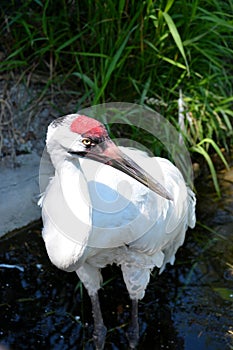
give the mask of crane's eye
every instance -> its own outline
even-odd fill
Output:
[[[82,138],[82,143],[86,146],[90,146],[94,143],[88,138],[84,138],[83,140]]]

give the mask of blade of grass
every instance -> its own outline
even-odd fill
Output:
[[[104,80],[101,87],[96,95],[93,103],[96,104],[98,103],[100,99],[103,94],[108,83],[113,72],[116,67],[117,63],[118,62],[127,43],[131,34],[136,27],[134,27],[127,35],[123,41],[121,45],[114,55],[112,59],[111,58],[110,63],[106,61],[107,66],[106,69]]]
[[[218,197],[221,197],[221,193],[220,188],[218,182],[216,171],[212,161],[209,155],[203,147],[199,145],[198,145],[191,147],[190,151],[191,150],[192,152],[196,152],[202,155],[205,159],[209,167],[216,193],[217,193]]]
[[[48,25],[47,9],[49,5],[49,0],[46,0],[46,1],[43,7],[42,22],[42,26],[43,32],[48,39],[49,34],[48,36],[48,27],[47,23]]]
[[[143,90],[141,94],[140,102],[141,106],[143,104],[146,97],[148,93],[148,91],[150,87],[151,82],[151,78],[150,75],[144,86]]]
[[[182,64],[167,57],[161,56],[163,55],[158,55],[158,57],[167,62],[170,63],[170,64],[185,70],[187,70],[187,66],[185,66]]]
[[[220,159],[221,159],[227,170],[230,170],[229,166],[225,158],[217,144],[214,141],[214,140],[207,138],[203,139],[203,140],[199,142],[198,146],[200,146],[204,143],[206,143],[211,144],[213,148],[214,148]]]
[[[93,91],[95,93],[97,89],[96,86],[95,82],[89,78],[86,74],[77,72],[73,72],[72,75],[75,76],[84,81],[84,83],[88,85]]]
[[[163,12],[163,16],[169,28],[171,34],[185,62],[186,67],[188,72],[188,75],[190,75],[190,72],[188,63],[184,49],[180,35],[175,24],[173,20],[169,14],[165,12]]]
[[[174,2],[174,0],[168,0],[168,1],[165,8],[164,12],[167,13],[172,6]]]

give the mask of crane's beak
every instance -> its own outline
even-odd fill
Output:
[[[155,179],[151,175],[146,172],[136,163],[129,157],[122,152],[120,150],[110,139],[98,145],[97,145],[92,149],[89,152],[85,153],[84,157],[106,164],[125,173],[138,181],[159,195],[169,200],[173,200],[173,198],[169,192]]]

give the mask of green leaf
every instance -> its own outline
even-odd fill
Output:
[[[187,68],[188,74],[190,74],[189,69],[188,61],[187,60],[184,49],[182,41],[178,31],[175,24],[173,20],[169,14],[165,12],[163,12],[163,16],[169,28],[171,34],[182,56],[185,62],[185,64]]]
[[[82,32],[80,33],[75,36],[74,36],[68,40],[62,43],[63,44],[59,46],[56,50],[56,52],[59,52],[65,48],[70,45],[78,39],[80,38],[80,36],[84,35],[84,32]]]
[[[209,155],[203,147],[199,145],[198,145],[191,147],[190,151],[196,152],[202,155],[205,159],[209,167],[211,173],[212,179],[215,188],[216,194],[217,192],[218,197],[221,197],[220,187],[219,186],[216,171],[213,163]]]
[[[96,85],[93,80],[90,79],[86,74],[77,72],[73,72],[75,73],[72,73],[72,75],[77,77],[84,81],[84,83],[88,85],[93,91],[94,93],[96,90]]]
[[[96,57],[109,59],[109,56],[105,54],[99,53],[82,52],[77,52],[76,54],[80,56],[92,57]]]
[[[148,93],[148,91],[150,87],[151,82],[151,78],[150,75],[144,86],[143,90],[141,94],[140,102],[141,106],[143,104],[146,97]]]
[[[207,143],[212,145],[212,146],[215,150],[219,157],[221,159],[227,170],[230,170],[229,166],[226,160],[217,144],[216,145],[215,141],[209,138],[206,138],[201,141],[200,141],[198,145],[200,146],[204,143]]]
[[[101,87],[96,95],[94,100],[94,104],[98,103],[100,98],[102,95],[108,83],[113,72],[116,67],[117,63],[121,57],[123,51],[128,41],[129,37],[131,33],[135,28],[133,28],[128,34],[125,38],[121,45],[115,53],[109,64],[107,64],[104,80]]]
[[[121,14],[122,13],[125,6],[125,0],[120,0],[119,3],[119,13]]]
[[[167,57],[160,55],[158,55],[158,57],[167,62],[182,69],[188,70],[187,69],[187,67],[182,64]]]
[[[43,32],[46,36],[47,38],[48,36],[48,30],[47,26],[48,18],[46,13],[47,11],[47,9],[49,5],[49,0],[47,0],[44,5],[44,7],[42,17],[42,24]]]
[[[168,0],[168,1],[165,8],[164,12],[166,12],[167,13],[172,6],[174,2],[174,0]]]

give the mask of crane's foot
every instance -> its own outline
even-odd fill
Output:
[[[127,333],[127,336],[129,344],[129,348],[133,350],[134,348],[135,350],[138,344],[139,338],[139,330],[137,329],[132,329],[130,326]]]
[[[139,339],[139,332],[138,313],[138,302],[135,298],[135,300],[132,300],[132,308],[131,321],[130,325],[128,329],[127,336],[129,343],[129,345],[130,349],[134,349],[137,347]]]
[[[94,342],[96,347],[96,350],[102,350],[104,349],[106,333],[107,333],[107,328],[103,325],[95,327],[93,335]]]

